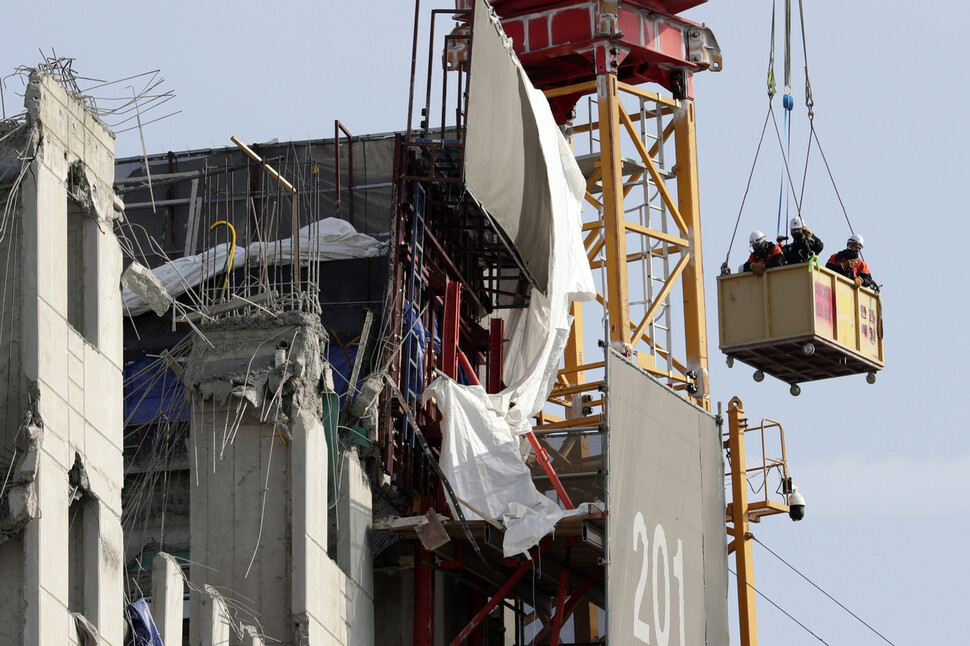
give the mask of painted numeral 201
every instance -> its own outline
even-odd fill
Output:
[[[644,620],[641,616],[644,595],[647,589],[647,578],[651,578],[651,584],[653,614],[652,618],[657,646],[666,646],[670,645],[671,583],[671,572],[677,583],[679,618],[679,646],[686,646],[685,635],[684,583],[683,576],[683,546],[681,538],[677,540],[677,550],[670,563],[666,536],[663,526],[659,524],[655,526],[652,539],[652,549],[648,555],[650,544],[647,527],[641,512],[637,512],[633,527],[633,542],[634,551],[639,553],[641,543],[643,548],[640,573],[634,600],[633,632],[635,637],[647,645],[651,644],[651,624]],[[663,575],[661,584],[661,570]]]

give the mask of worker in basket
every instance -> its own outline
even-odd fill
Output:
[[[792,242],[785,244],[782,250],[784,255],[785,264],[794,264],[808,262],[812,257],[821,253],[824,246],[822,241],[803,225],[802,217],[795,216],[791,221],[789,226],[792,237]]]
[[[742,272],[752,272],[759,277],[767,269],[784,265],[784,255],[781,248],[776,244],[767,240],[761,231],[755,231],[750,234],[749,239],[751,254],[747,262],[742,265]]]
[[[845,244],[847,248],[831,256],[826,265],[827,268],[854,281],[856,287],[863,286],[878,291],[878,286],[873,279],[867,264],[860,254],[863,247],[863,236],[854,233]]]

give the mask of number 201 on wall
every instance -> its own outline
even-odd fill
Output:
[[[670,645],[671,583],[672,578],[676,581],[679,613],[679,646],[686,646],[685,635],[684,583],[683,568],[683,547],[681,538],[677,540],[677,550],[672,559],[668,561],[669,553],[664,527],[659,523],[655,526],[652,537],[648,539],[648,531],[642,512],[637,512],[633,526],[633,550],[639,554],[642,543],[641,564],[634,602],[633,623],[633,635],[647,645],[653,645],[652,634],[656,636],[656,646],[666,646]],[[651,581],[650,587],[652,594],[652,617],[641,609],[648,584],[648,577]],[[653,629],[643,616],[652,620]],[[661,614],[661,597],[663,601],[663,611]],[[661,583],[661,569],[663,574]]]

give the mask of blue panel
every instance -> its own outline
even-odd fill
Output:
[[[153,422],[174,421],[188,421],[190,416],[190,404],[185,398],[184,385],[163,360],[144,357],[125,366],[123,371],[124,379],[124,412],[126,425],[139,425]]]

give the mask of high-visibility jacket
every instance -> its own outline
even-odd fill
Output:
[[[763,253],[756,251],[752,252],[748,260],[742,267],[742,271],[746,272],[751,271],[750,264],[758,262],[764,263],[766,268],[771,268],[780,266],[784,264],[784,255],[780,246],[773,244]]]
[[[852,280],[857,277],[862,279],[863,285],[870,288],[877,289],[877,286],[871,275],[871,273],[865,260],[857,256],[855,257],[856,263],[848,269],[844,269],[842,265],[843,260],[850,259],[849,250],[843,250],[831,256],[826,265],[826,267]]]

